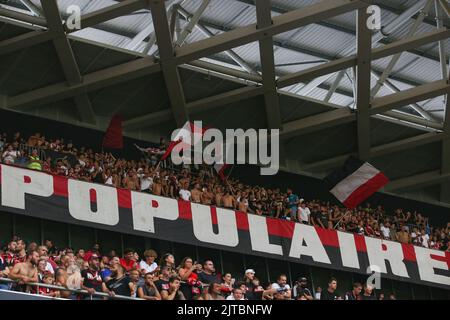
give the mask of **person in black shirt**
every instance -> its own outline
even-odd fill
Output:
[[[165,290],[162,290],[161,293],[162,300],[186,300],[183,294],[179,289],[180,287],[181,280],[180,278],[176,276],[172,276],[169,280],[169,289]]]
[[[169,280],[171,272],[171,267],[167,266],[163,266],[161,269],[160,274],[160,279],[156,281],[155,280],[155,285],[158,291],[160,292],[163,290],[168,290],[169,288]]]
[[[376,300],[376,298],[373,294],[373,287],[369,285],[365,284],[364,287],[364,293],[362,294],[360,299],[363,300]]]
[[[220,282],[221,278],[220,275],[215,274],[215,269],[214,264],[212,260],[208,259],[204,261],[203,266],[203,272],[199,273],[198,276],[198,280],[203,284],[210,284],[216,282]]]
[[[353,285],[353,290],[345,294],[345,300],[361,300],[361,296],[360,294],[362,290],[362,286],[361,283],[357,282],[356,281]]]
[[[86,296],[85,298],[90,300],[92,295],[96,292],[102,292],[102,279],[99,270],[100,263],[99,260],[99,256],[96,254],[92,254],[89,259],[89,268],[81,271],[81,275],[83,279],[82,285],[82,289],[87,290],[90,296]]]
[[[342,299],[336,290],[337,288],[337,282],[336,278],[332,277],[328,283],[328,287],[327,289],[322,291],[320,300],[342,300]]]
[[[307,286],[307,279],[306,277],[303,277],[299,278],[296,284],[293,289],[293,291],[294,299],[299,300],[314,300],[313,294],[312,294],[310,290]]]
[[[255,291],[254,278],[255,280],[255,271],[252,269],[247,269],[245,272],[244,278],[240,283],[245,284],[246,288],[245,289],[245,298],[248,300],[258,300],[262,298],[261,295],[257,294]]]
[[[116,295],[126,296],[130,297],[132,292],[132,285],[130,278],[125,274],[125,270],[123,266],[119,264],[113,264],[111,267],[112,275],[111,279],[107,282],[103,284],[103,291],[107,293],[113,297]]]

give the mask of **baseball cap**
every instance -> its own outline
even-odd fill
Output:
[[[301,277],[297,280],[300,282],[307,282],[307,278],[305,277]]]
[[[245,271],[245,274],[250,273],[256,274],[255,273],[254,269],[248,269]]]

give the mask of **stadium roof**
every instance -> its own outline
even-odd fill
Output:
[[[189,118],[198,119],[218,128],[281,128],[286,170],[321,176],[342,163],[349,154],[357,154],[386,172],[393,181],[386,190],[421,199],[450,203],[450,119],[446,120],[446,94],[450,92],[448,69],[450,6],[446,0],[257,0],[201,0],[165,1],[58,0],[56,5],[51,1],[24,0],[0,0],[0,104],[3,108],[102,129],[113,114],[120,113],[124,116],[127,135],[153,141],[161,135],[166,135]],[[365,9],[370,3],[381,7],[382,30],[370,33],[363,27],[357,33],[357,23],[365,24],[368,17]],[[75,4],[82,11],[81,30],[70,30],[60,20],[70,19],[68,9]],[[175,45],[169,41],[173,33]]]

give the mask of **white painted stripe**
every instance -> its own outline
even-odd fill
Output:
[[[343,202],[359,187],[364,184],[375,176],[380,173],[380,171],[368,163],[366,162],[357,170],[337,184],[330,192],[340,201]]]

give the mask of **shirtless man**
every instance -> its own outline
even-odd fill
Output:
[[[202,192],[198,183],[196,183],[194,187],[195,188],[191,190],[191,196],[192,202],[197,203],[201,203],[201,198],[203,193]]]
[[[123,179],[123,184],[125,188],[131,190],[135,191],[139,191],[140,190],[139,181],[137,175],[131,170],[130,170],[127,175],[128,176]]]
[[[218,186],[217,188],[216,186],[215,200],[215,204],[217,207],[221,207],[223,206],[222,199],[223,195],[222,190],[220,186]]]
[[[202,204],[207,205],[211,205],[212,203],[213,197],[214,199],[214,195],[211,191],[210,193],[209,187],[204,187],[206,188],[203,188],[202,200]]]
[[[247,213],[249,203],[245,196],[245,192],[241,197],[239,202],[238,205],[238,210],[242,212]]]
[[[232,196],[228,190],[225,193],[225,194],[222,199],[223,205],[225,208],[234,209],[236,206],[236,201],[234,197],[235,196]]]
[[[162,187],[161,183],[160,178],[155,178],[154,182],[152,186],[152,192],[154,195],[161,196],[162,194]]]
[[[34,283],[38,282],[38,275],[37,264],[39,259],[39,255],[37,251],[30,251],[26,256],[26,262],[17,263],[13,268],[9,274],[9,278],[12,280],[18,281],[17,291],[26,292],[26,283],[34,282]]]

